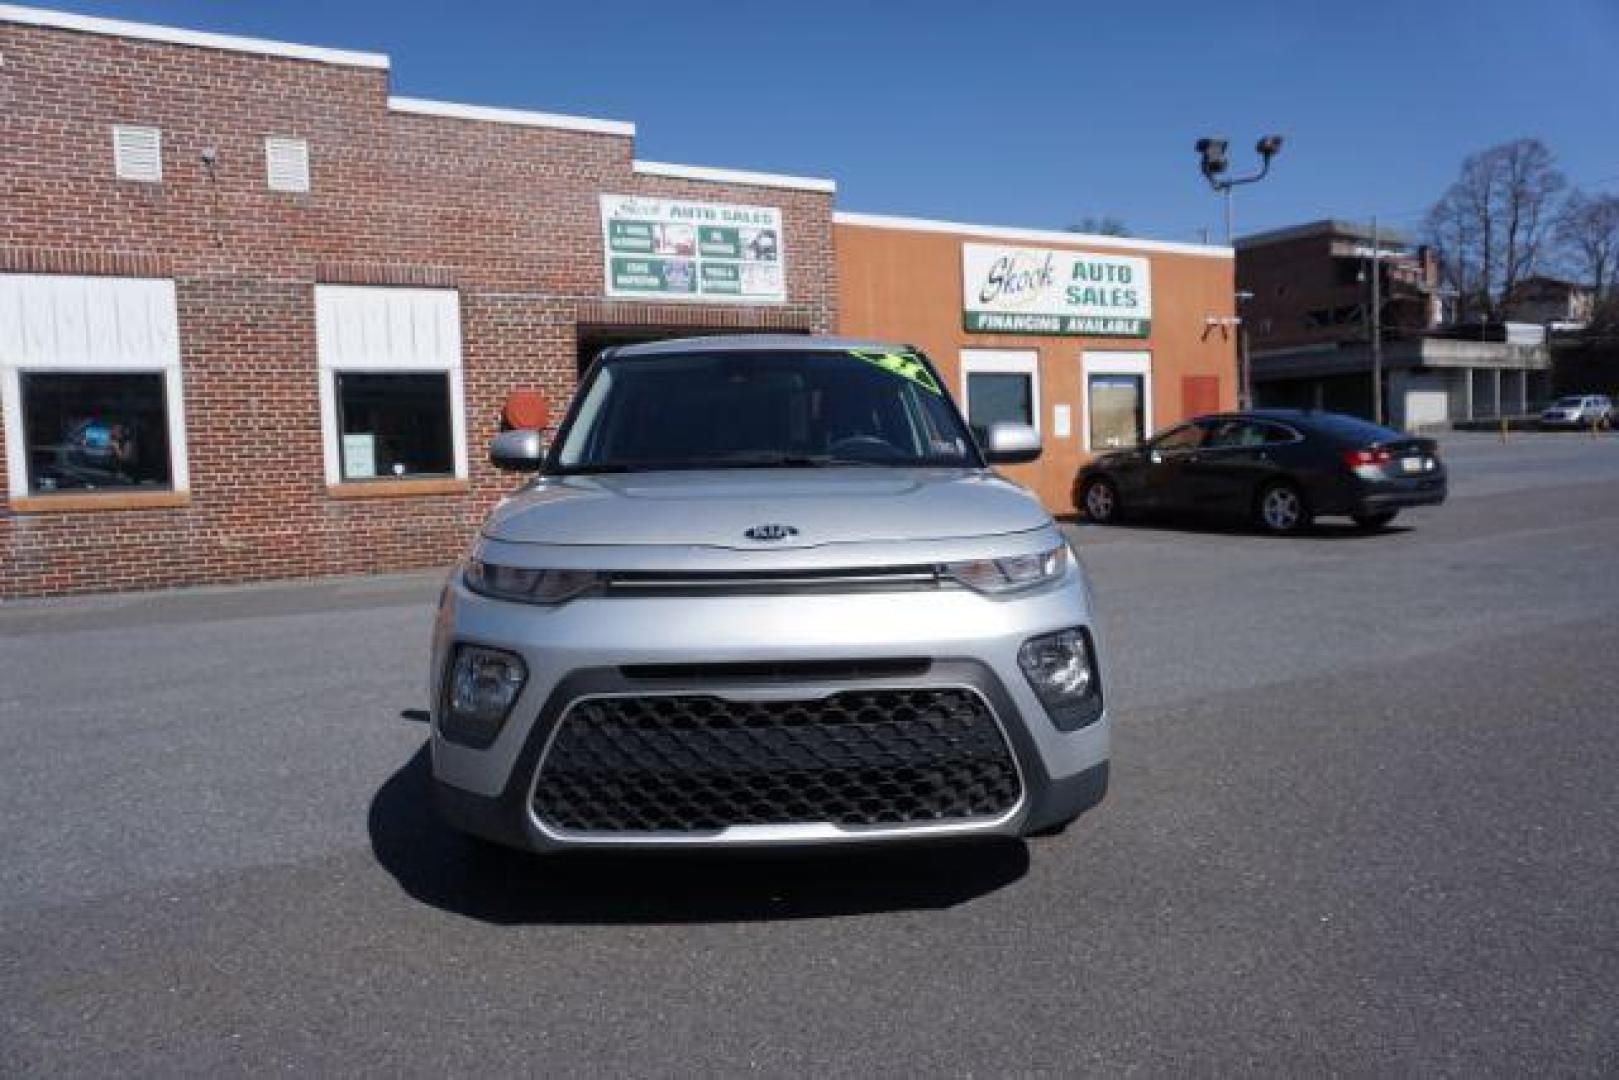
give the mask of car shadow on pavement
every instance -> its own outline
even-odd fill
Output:
[[[1026,844],[1015,840],[973,841],[864,850],[769,852],[656,852],[535,856],[463,838],[439,819],[431,799],[429,751],[425,745],[374,795],[367,819],[372,846],[379,862],[411,897],[443,910],[495,924],[659,924],[793,919],[952,907],[1001,888],[1023,877],[1030,863]]]

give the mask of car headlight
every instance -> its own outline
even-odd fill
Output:
[[[481,646],[462,644],[457,647],[450,665],[444,691],[441,729],[448,739],[484,748],[493,743],[515,704],[526,680],[526,666],[520,657],[512,653]]]
[[[1075,627],[1027,640],[1019,650],[1018,661],[1029,683],[1059,730],[1072,731],[1101,717],[1103,705],[1100,681],[1090,632],[1084,627]]]
[[[498,565],[471,558],[466,565],[464,580],[469,588],[483,595],[504,600],[547,605],[559,604],[596,589],[603,581],[602,575],[594,571],[555,569],[535,569]]]
[[[1006,558],[962,561],[944,564],[938,567],[939,575],[986,594],[1002,594],[1031,588],[1061,578],[1068,568],[1070,555],[1067,544],[1063,543],[1045,552]]]

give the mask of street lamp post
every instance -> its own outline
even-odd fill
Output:
[[[1279,153],[1284,141],[1281,135],[1272,134],[1259,139],[1255,148],[1261,159],[1261,166],[1257,172],[1244,177],[1229,176],[1228,141],[1222,138],[1207,137],[1197,140],[1196,149],[1201,158],[1200,172],[1215,191],[1223,195],[1225,202],[1225,228],[1227,245],[1234,244],[1234,232],[1232,191],[1234,187],[1258,182],[1268,174],[1273,159]]]
[[[1279,153],[1284,141],[1281,135],[1271,134],[1259,139],[1255,148],[1262,161],[1258,172],[1242,177],[1229,176],[1228,141],[1222,138],[1208,137],[1197,140],[1196,149],[1200,156],[1200,171],[1212,188],[1223,197],[1226,241],[1227,246],[1234,246],[1234,223],[1233,190],[1236,186],[1257,183],[1268,174],[1273,159]],[[1247,353],[1247,327],[1239,320],[1239,407],[1248,408],[1252,405],[1251,373]],[[1239,302],[1245,295],[1239,292],[1234,299]]]

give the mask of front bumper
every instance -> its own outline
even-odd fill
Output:
[[[1022,835],[1066,821],[1100,800],[1106,791],[1110,725],[1106,714],[1073,732],[1062,732],[1051,722],[1017,665],[1017,651],[1029,637],[1092,622],[1082,574],[1073,568],[1063,581],[1029,595],[997,601],[963,589],[828,595],[592,598],[550,608],[495,601],[468,591],[456,575],[446,590],[435,634],[432,754],[437,803],[452,825],[503,843],[538,850],[615,846],[715,846],[847,843],[969,835]],[[658,682],[657,693],[700,693],[737,701],[781,701],[825,697],[845,690],[964,688],[984,699],[1000,727],[1018,768],[1022,795],[1006,812],[989,818],[857,828],[810,822],[691,835],[569,833],[543,821],[534,808],[534,785],[539,766],[569,707],[591,697],[654,693],[622,669],[642,666],[693,670],[693,675]],[[441,684],[446,659],[457,643],[473,643],[520,653],[530,674],[510,717],[492,743],[482,748],[456,742],[441,728]],[[699,674],[703,665],[820,665],[787,681],[743,675],[718,680]],[[929,660],[925,673],[861,673],[857,662],[917,656]],[[1098,670],[1103,670],[1100,641],[1091,626]]]

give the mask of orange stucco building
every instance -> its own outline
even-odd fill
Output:
[[[974,427],[1000,419],[1030,422],[1041,432],[1044,450],[1039,462],[1006,468],[1007,475],[1035,490],[1053,513],[1071,512],[1070,486],[1078,466],[1094,454],[1128,444],[1189,415],[1235,407],[1237,366],[1233,262],[1230,248],[841,213],[834,215],[839,330],[848,335],[871,336],[920,348],[934,361]]]

